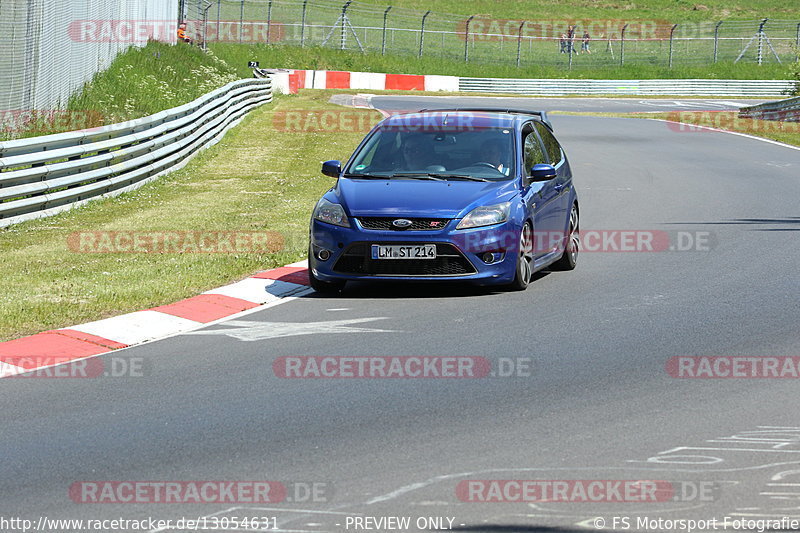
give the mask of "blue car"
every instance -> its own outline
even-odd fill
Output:
[[[316,205],[310,225],[309,269],[310,284],[318,292],[340,292],[348,281],[397,280],[430,281],[459,280],[485,285],[503,285],[512,290],[525,290],[537,270],[574,270],[579,248],[579,205],[568,160],[544,112],[486,109],[428,110],[385,118],[370,131],[344,166],[338,161],[323,162],[322,173],[338,180]]]

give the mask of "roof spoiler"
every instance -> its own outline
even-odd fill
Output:
[[[482,108],[472,107],[466,108],[462,107],[460,108],[438,109],[423,109],[418,112],[445,112],[449,111],[454,112],[494,112],[516,114],[530,115],[538,117],[552,132],[553,130],[552,124],[549,120],[546,111],[542,111],[502,108]]]

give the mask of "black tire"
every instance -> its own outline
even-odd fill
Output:
[[[565,249],[561,257],[552,265],[551,269],[561,271],[570,271],[576,268],[580,244],[579,233],[579,213],[577,204],[574,203],[571,209],[568,233],[566,237],[566,244]]]
[[[339,294],[344,289],[346,282],[342,281],[328,282],[320,280],[315,277],[309,268],[309,276],[310,286],[317,292],[323,294],[332,295]]]
[[[522,291],[526,289],[530,283],[533,276],[534,261],[533,244],[533,233],[531,225],[526,222],[520,234],[520,242],[517,251],[516,273],[514,281],[506,287],[508,290],[517,291]]]

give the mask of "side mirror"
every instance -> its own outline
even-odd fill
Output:
[[[321,171],[324,175],[332,177],[338,178],[341,172],[341,162],[338,160],[332,160],[323,162]]]
[[[537,164],[532,167],[531,172],[531,182],[539,182],[548,181],[557,177],[556,169],[552,166],[547,164]]]

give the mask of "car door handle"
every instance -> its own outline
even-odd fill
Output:
[[[562,189],[567,185],[562,183],[563,184],[557,184],[554,186],[554,190],[558,192],[562,190]]]

